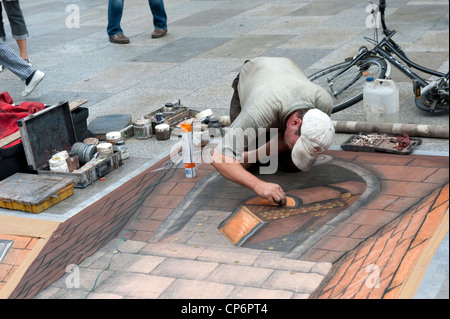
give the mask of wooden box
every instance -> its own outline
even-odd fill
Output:
[[[33,174],[17,173],[0,182],[0,208],[3,208],[33,213],[39,213],[72,195],[73,195],[74,188],[72,179],[55,176],[46,177]]]

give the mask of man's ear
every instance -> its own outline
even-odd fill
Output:
[[[296,118],[293,119],[292,124],[292,125],[298,127],[296,128],[300,128],[302,124],[302,119],[296,117]]]

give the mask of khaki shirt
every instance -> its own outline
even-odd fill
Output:
[[[296,63],[287,58],[265,57],[259,57],[250,60],[244,64],[239,76],[238,90],[242,111],[232,124],[229,130],[217,147],[223,155],[239,159],[241,153],[249,148],[249,142],[257,136],[250,131],[255,132],[259,129],[276,128],[284,132],[287,119],[293,112],[303,108],[317,108],[331,116],[332,108],[332,98],[323,88],[311,82]]]

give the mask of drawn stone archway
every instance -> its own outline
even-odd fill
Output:
[[[315,204],[326,204],[332,199],[332,205],[337,205],[326,212],[322,211],[318,212],[322,216],[315,216],[316,220],[310,219],[311,225],[303,222],[303,227],[294,228],[290,226],[290,232],[283,233],[273,228],[280,228],[281,223],[267,223],[258,231],[252,232],[240,246],[248,248],[261,249],[273,248],[273,250],[283,252],[286,257],[298,259],[323,237],[361,207],[369,202],[379,193],[381,184],[377,177],[367,170],[355,164],[334,159],[329,155],[324,155],[309,172],[290,173],[280,172],[269,175],[258,175],[265,181],[279,183],[290,197],[296,200],[297,207],[287,207],[296,210],[312,209]],[[254,193],[225,179],[218,172],[213,172],[201,180],[191,192],[172,214],[167,218],[152,238],[152,242],[157,242],[178,232],[190,221],[198,211],[207,210],[234,212],[227,218],[217,225],[219,229],[243,206],[248,202],[247,207],[256,199]],[[316,199],[312,198],[318,194],[328,194],[328,198]],[[297,219],[301,219],[316,212],[298,214]],[[288,224],[297,217],[286,218]]]
[[[291,258],[299,258],[310,248],[337,225],[348,218],[351,214],[371,200],[380,191],[380,182],[373,174],[357,165],[334,160],[330,157],[315,167],[316,172],[312,172],[306,176],[304,172],[300,178],[304,182],[292,185],[286,190],[288,201],[285,207],[271,205],[266,201],[257,197],[246,200],[226,219],[219,225],[219,229],[234,245],[257,249],[267,249],[284,252]]]

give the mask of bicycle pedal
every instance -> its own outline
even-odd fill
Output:
[[[415,80],[413,80],[413,89],[416,99],[420,99],[421,95],[421,87],[419,81]]]

